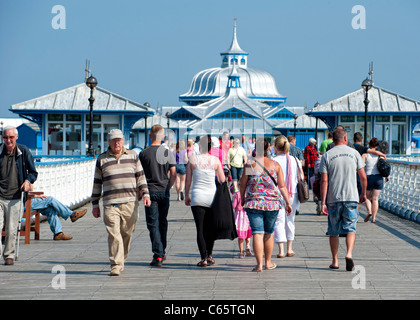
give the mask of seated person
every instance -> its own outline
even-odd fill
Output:
[[[71,221],[75,222],[86,214],[87,209],[80,211],[73,211],[71,210],[56,199],[54,197],[42,195],[36,195],[31,201],[31,210],[36,210],[43,215],[47,217],[47,220],[54,235],[53,240],[69,240],[73,237],[65,235],[62,231],[62,226],[60,221],[59,216],[66,220],[70,217]]]

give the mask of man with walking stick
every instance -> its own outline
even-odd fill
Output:
[[[32,155],[26,146],[16,143],[18,136],[18,132],[16,128],[8,125],[3,132],[3,144],[0,145],[0,231],[5,225],[6,237],[5,235],[4,251],[0,239],[0,252],[5,261],[5,265],[13,265],[16,257],[16,239],[18,226],[21,218],[20,208],[26,200],[26,192],[30,190],[30,186],[36,181],[38,173],[36,171]]]

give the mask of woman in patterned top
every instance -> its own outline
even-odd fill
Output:
[[[286,204],[285,209],[288,214],[292,213],[292,208],[280,165],[267,157],[267,152],[269,145],[267,139],[259,138],[256,142],[256,157],[250,160],[250,164],[245,164],[245,169],[240,182],[242,205],[246,211],[249,219],[253,235],[253,249],[257,262],[257,264],[253,271],[262,271],[263,261],[264,259],[266,271],[276,268],[276,264],[271,262],[271,257],[274,243],[273,239],[274,227],[278,212],[283,205],[282,203]]]

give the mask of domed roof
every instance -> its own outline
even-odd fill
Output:
[[[228,82],[228,77],[232,66],[236,64],[238,74],[241,80],[242,89],[245,96],[268,104],[273,106],[277,106],[286,102],[286,97],[280,94],[277,89],[273,76],[269,72],[247,67],[248,54],[240,48],[236,35],[236,25],[235,23],[232,42],[229,48],[220,54],[222,57],[222,63],[221,67],[211,68],[203,70],[198,73],[194,76],[189,90],[187,93],[180,95],[179,99],[189,105],[194,106],[216,98],[224,96]]]

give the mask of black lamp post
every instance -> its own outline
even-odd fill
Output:
[[[368,99],[368,91],[371,89],[372,85],[372,81],[368,78],[366,78],[362,83],[361,85],[365,92],[365,96],[364,103],[365,107],[364,126],[364,147],[367,147],[367,121],[368,109],[368,105],[370,101]]]
[[[144,136],[145,140],[144,149],[146,149],[147,145],[148,138],[147,131],[147,115],[145,118],[145,138]],[[144,106],[148,108],[150,107],[150,104],[147,102],[146,103],[145,101]]]
[[[316,121],[315,128],[315,140],[318,141],[317,134],[318,136],[318,119],[319,118],[315,117]],[[317,102],[316,102],[314,106],[314,110],[315,109],[321,105]],[[317,150],[317,144],[316,142],[315,147]]]
[[[92,143],[93,131],[93,104],[95,100],[93,96],[93,93],[94,89],[97,85],[97,79],[92,76],[91,76],[86,80],[86,84],[90,89],[90,98],[89,96],[90,111],[89,138],[89,143],[88,147],[87,156],[92,157],[94,157],[94,152]]]
[[[171,114],[168,112],[167,111],[165,115],[167,119],[167,136],[169,142],[169,134],[170,122],[170,118]]]
[[[294,136],[296,136],[296,131],[297,121],[298,115],[296,114],[294,114]]]

